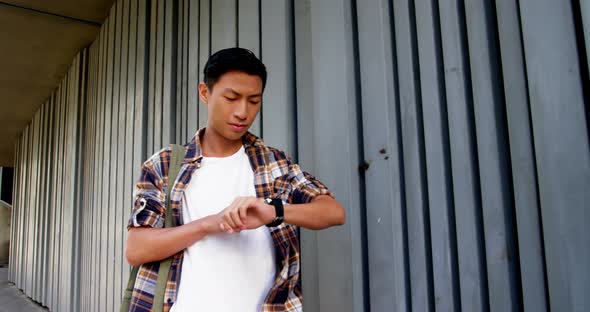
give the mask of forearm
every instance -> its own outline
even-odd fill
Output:
[[[345,223],[345,209],[336,200],[326,195],[321,195],[315,198],[310,203],[286,205],[284,207],[284,222],[289,224],[303,227],[308,229],[319,230],[337,225],[341,225]]]
[[[167,258],[175,254],[207,236],[212,231],[205,217],[180,226],[169,228],[152,228],[146,227],[129,229],[126,251],[126,257],[128,262],[134,266],[150,262],[157,261]]]

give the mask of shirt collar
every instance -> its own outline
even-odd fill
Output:
[[[199,163],[203,156],[202,153],[201,140],[206,128],[204,127],[199,129],[188,144],[187,149],[184,160],[184,162],[193,162],[198,161]],[[242,137],[242,141],[245,148],[258,146],[262,146],[263,144],[262,140],[250,132],[246,132]]]

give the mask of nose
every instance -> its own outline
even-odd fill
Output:
[[[240,120],[244,120],[247,119],[247,101],[245,100],[241,101],[238,102],[240,103],[236,103],[234,113],[233,113],[236,118]]]

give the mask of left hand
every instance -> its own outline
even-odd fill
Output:
[[[240,232],[242,230],[248,230],[258,228],[272,222],[276,216],[275,207],[267,203],[263,198],[251,197],[237,197],[231,204],[220,213],[224,221],[220,224],[220,228],[224,231],[228,233]]]

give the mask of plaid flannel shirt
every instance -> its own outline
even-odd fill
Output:
[[[294,204],[310,202],[316,195],[333,195],[326,186],[304,171],[280,150],[267,146],[258,138],[249,132],[241,138],[254,173],[254,182],[257,198],[278,197],[286,202]],[[284,311],[302,311],[302,296],[300,274],[300,248],[298,238],[299,227],[283,224],[269,229],[274,243],[275,255],[277,271],[274,284],[271,288],[261,308],[261,312]],[[163,227],[166,213],[165,200],[168,181],[168,171],[171,149],[167,147],[154,154],[142,165],[140,177],[134,187],[134,206],[127,228],[138,227]],[[201,128],[186,146],[186,153],[180,171],[171,191],[170,200],[171,215],[176,226],[184,223],[181,213],[183,193],[187,186],[194,171],[200,168],[202,156],[200,139],[206,128]],[[131,312],[151,311],[159,266],[159,262],[144,264],[140,267],[133,291],[130,307]],[[184,251],[174,254],[167,283],[164,299],[164,312],[169,311],[177,297]]]

